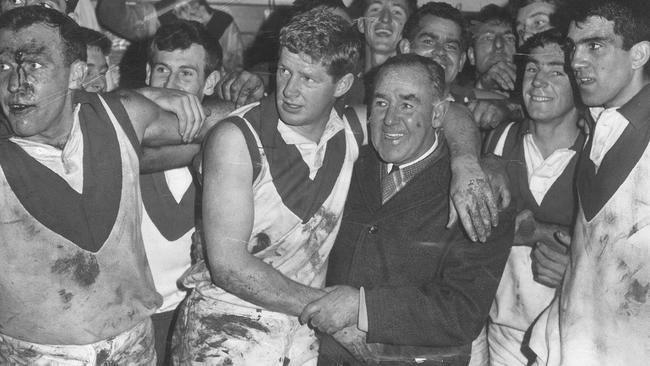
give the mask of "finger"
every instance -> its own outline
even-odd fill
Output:
[[[476,229],[475,229],[472,216],[465,210],[462,210],[458,212],[462,224],[467,234],[472,241],[476,242],[479,238],[479,236]]]
[[[562,231],[557,231],[554,235],[558,242],[568,248],[570,247],[571,241],[571,236],[566,233]]]
[[[186,116],[186,123],[185,128],[183,134],[183,142],[189,142],[191,137],[191,133],[195,119],[191,101],[191,98],[185,97],[182,100],[183,109]]]
[[[447,229],[450,229],[457,223],[458,219],[458,214],[455,207],[450,197],[449,202],[449,207],[448,222],[446,226]]]
[[[486,238],[490,235],[491,231],[491,214],[489,209],[485,198],[486,196],[486,192],[477,194],[477,200],[476,204],[477,206],[477,210],[480,215],[480,223],[483,230]],[[490,188],[482,187],[485,191]]]
[[[477,235],[480,242],[485,242],[487,238],[487,234],[486,229],[484,225],[484,220],[481,214],[481,209],[479,208],[479,204],[475,204],[470,213],[472,222]]]
[[[226,100],[227,101],[234,101],[234,99],[232,95],[231,94],[231,86],[233,82],[234,82],[236,77],[236,73],[234,71],[233,73],[229,73],[221,86],[222,94],[222,99]]]
[[[490,221],[492,226],[494,227],[498,226],[499,216],[499,211],[495,197],[490,186],[488,186],[484,193],[484,201],[487,208],[489,212]]]
[[[309,303],[303,310],[299,317],[299,321],[301,325],[313,323],[313,317],[317,314],[318,314],[320,310],[318,306],[313,303]]]
[[[194,120],[190,134],[190,141],[194,140],[200,131],[204,121],[206,117],[204,110],[198,97],[193,95],[190,101],[191,106]]]
[[[178,105],[174,105],[173,110],[177,117],[179,126],[179,135],[181,136],[183,141],[185,141],[185,133],[187,125],[187,113],[184,105],[181,101]]]
[[[510,205],[511,201],[511,196],[510,192],[505,185],[502,185],[499,190],[499,194],[501,199],[500,204],[500,209],[505,209]]]
[[[244,102],[240,100],[243,94],[247,94],[246,89],[246,85],[248,81],[243,74],[239,74],[231,84],[230,87],[230,94],[234,103],[238,106]],[[244,95],[244,100],[246,98]]]

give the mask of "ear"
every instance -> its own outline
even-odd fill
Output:
[[[634,70],[639,69],[643,70],[645,65],[649,62],[650,58],[650,41],[641,41],[632,46],[630,52],[632,59],[632,67]]]
[[[467,51],[462,53],[460,57],[459,64],[458,73],[462,72],[466,61],[467,61],[468,54],[469,50]]]
[[[214,88],[221,78],[221,73],[217,70],[215,70],[207,77],[204,86],[203,91],[203,95],[204,95],[208,96],[213,94],[214,92]]]
[[[354,75],[350,73],[348,73],[339,79],[336,83],[336,88],[334,93],[334,97],[338,98],[338,97],[342,96],[350,90],[354,81]]]
[[[449,107],[449,100],[442,100],[433,106],[432,125],[434,129],[441,128],[442,126],[443,120]]]
[[[360,16],[362,17],[357,18],[357,23],[356,21],[357,27],[360,33],[365,34],[365,16]]]
[[[151,67],[149,63],[146,63],[146,71],[145,84],[149,86],[150,84],[151,71]]]
[[[70,71],[68,89],[82,89],[82,84],[87,72],[87,66],[86,62],[79,60],[72,62],[70,67]]]
[[[398,49],[400,54],[407,54],[411,52],[410,47],[410,41],[404,38],[400,40],[398,44]]]
[[[475,56],[473,47],[470,46],[467,51],[467,58],[472,66],[475,66]]]

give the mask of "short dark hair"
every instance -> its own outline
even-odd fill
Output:
[[[192,44],[197,44],[203,47],[206,53],[204,71],[206,77],[214,71],[221,67],[222,59],[222,50],[218,41],[208,33],[204,26],[198,22],[178,19],[170,23],[164,24],[158,29],[150,43],[148,59],[152,61],[153,55],[156,50],[167,51],[184,50],[190,48]]]
[[[329,74],[337,81],[342,77],[349,73],[356,75],[360,66],[361,42],[355,30],[346,20],[324,9],[318,8],[297,15],[285,26],[280,30],[280,47],[296,54],[302,53],[310,57],[313,62],[319,62],[327,68]]]
[[[339,8],[347,12],[347,8],[342,0],[294,0],[292,7],[294,14],[298,14],[317,8],[321,7],[328,8]]]
[[[457,24],[461,30],[461,47],[464,52],[467,48],[468,44],[468,25],[467,21],[459,9],[456,8],[445,2],[428,2],[418,9],[410,16],[405,24],[403,32],[404,37],[411,42],[413,42],[421,27],[420,22],[423,17],[430,15],[449,20]]]
[[[86,45],[80,35],[80,26],[72,19],[56,10],[47,8],[42,6],[26,6],[12,9],[0,15],[0,29],[8,29],[12,31],[17,31],[21,29],[26,28],[38,23],[43,23],[48,26],[57,29],[62,41],[64,49],[63,50],[64,60],[69,67],[76,60],[86,61],[87,56],[86,51]]]
[[[535,34],[528,39],[521,47],[520,54],[514,58],[517,65],[517,69],[519,74],[517,80],[523,80],[523,74],[525,70],[525,66],[531,59],[530,55],[533,50],[538,48],[542,48],[549,45],[559,45],[564,54],[564,70],[568,77],[572,87],[576,107],[577,106],[582,106],[579,89],[570,61],[571,42],[562,31],[556,28],[553,28],[548,30]]]
[[[474,41],[478,35],[477,32],[481,25],[487,23],[505,24],[512,29],[514,34],[514,22],[510,12],[507,8],[499,6],[495,4],[488,4],[482,8],[477,15],[474,22],[473,22],[470,30],[472,39]]]
[[[414,54],[408,54],[398,54],[387,59],[378,69],[374,77],[373,84],[376,86],[381,75],[386,72],[389,68],[396,67],[417,67],[425,71],[425,75],[428,79],[432,90],[435,96],[442,99],[445,89],[445,78],[444,69],[436,62],[429,58]]]
[[[83,40],[87,47],[95,47],[99,48],[104,56],[108,56],[111,51],[112,43],[107,36],[99,32],[89,28],[83,27],[79,27],[80,36]]]
[[[590,17],[600,17],[608,20],[614,22],[614,33],[622,37],[623,41],[622,49],[628,50],[637,43],[644,41],[650,41],[650,1],[644,0],[575,0],[568,8],[568,18],[570,22],[580,23],[584,22]],[[650,62],[647,62],[644,67],[644,72],[650,76]]]
[[[407,9],[406,9],[408,13],[407,15],[409,16],[415,13],[418,9],[417,0],[406,0]],[[373,0],[364,0],[364,13],[368,8],[368,7],[372,4]]]

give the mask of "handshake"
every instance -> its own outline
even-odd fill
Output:
[[[366,336],[367,332],[359,329],[357,325],[358,321],[360,301],[360,289],[348,286],[334,286],[323,289],[328,293],[322,297],[308,304],[303,310],[299,318],[302,324],[307,324],[312,328],[331,335],[339,344],[347,349],[354,357],[363,362],[370,363],[378,361],[378,345],[366,344]]]

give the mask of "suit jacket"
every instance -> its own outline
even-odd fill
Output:
[[[505,264],[513,238],[514,210],[510,209],[501,213],[499,223],[485,244],[471,242],[459,225],[449,230],[445,228],[448,217],[449,188],[451,177],[449,156],[445,146],[441,145],[435,152],[429,166],[413,178],[399,192],[382,206],[379,176],[380,161],[371,146],[363,148],[355,167],[340,231],[331,253],[327,279],[327,285],[343,284],[365,288],[369,330],[367,336],[368,343],[383,343],[383,351],[406,360],[426,356],[435,365],[466,365],[469,359],[471,344],[483,328]],[[320,365],[336,364],[349,355],[328,336],[322,342]]]

